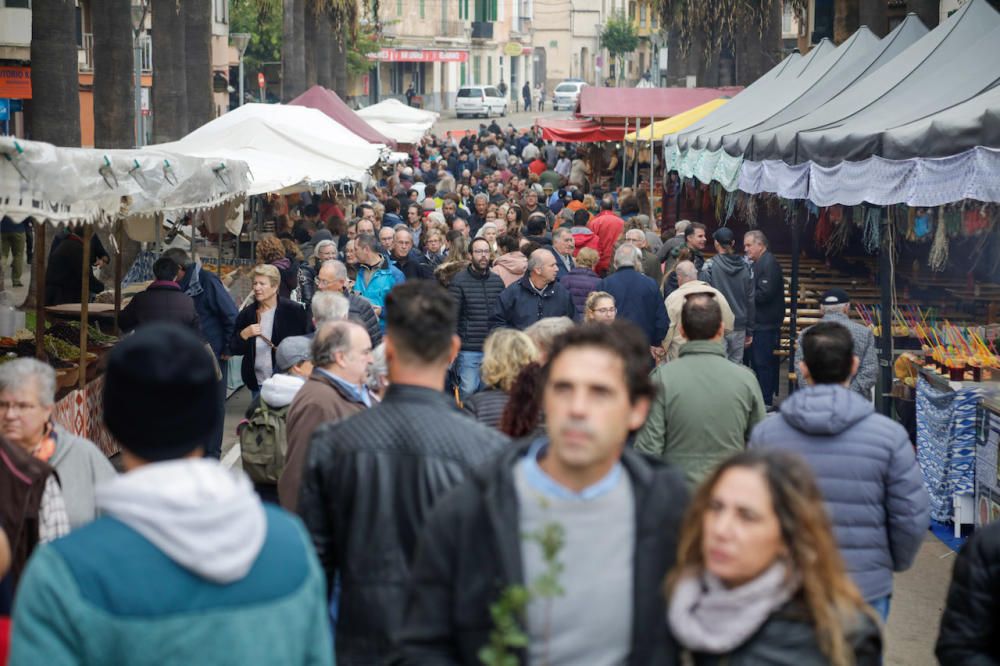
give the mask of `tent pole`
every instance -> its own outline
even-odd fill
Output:
[[[655,208],[655,193],[654,186],[655,160],[654,137],[653,127],[654,117],[651,115],[649,124],[650,138],[650,160],[649,179],[650,221],[654,220]]]
[[[788,391],[789,395],[795,390],[796,382],[792,377],[796,371],[795,364],[795,354],[797,342],[797,316],[799,289],[800,255],[800,241],[801,229],[804,225],[808,211],[804,201],[798,200],[796,204],[796,210],[793,216],[792,239],[792,258],[790,288],[789,328],[788,363]]]
[[[92,224],[86,224],[83,231],[83,246],[81,304],[80,352],[79,363],[79,389],[83,390],[86,385],[86,360],[88,329],[88,314],[90,293],[91,263],[91,251],[93,228]],[[86,423],[84,423],[83,433],[86,433]]]
[[[890,416],[892,407],[891,396],[894,357],[892,332],[893,312],[893,263],[892,259],[893,245],[891,235],[891,225],[887,220],[887,209],[879,206],[879,224],[881,231],[881,245],[879,259],[879,276],[881,319],[881,327],[879,343],[879,380],[876,386],[878,391],[876,405],[882,415]]]
[[[621,183],[621,187],[625,188],[625,176],[627,169],[627,164],[626,160],[627,156],[627,144],[623,135],[622,148],[622,153],[620,163],[622,172]],[[625,117],[625,135],[629,134],[629,118]]]
[[[113,329],[115,337],[120,335],[119,320],[121,310],[122,294],[123,266],[123,255],[125,238],[124,229],[124,223],[120,220],[114,232],[117,243],[117,251],[115,255],[114,274],[115,283],[114,288],[114,322]]]
[[[45,247],[46,227],[47,223],[43,218],[35,227],[36,234],[35,241],[34,264],[35,308],[35,334],[36,358],[43,359],[44,349],[45,317],[45,266],[46,256]]]
[[[638,191],[639,175],[639,154],[641,126],[639,117],[636,117],[636,131],[637,139],[635,144],[634,159],[633,167],[634,171],[632,186],[634,191]]]
[[[675,196],[675,205],[676,209],[675,216],[675,223],[681,221],[681,213],[682,199],[684,187],[684,182],[681,178],[678,171],[678,184]]]

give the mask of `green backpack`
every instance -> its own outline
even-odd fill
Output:
[[[287,449],[286,418],[289,406],[274,410],[261,400],[248,422],[241,429],[240,438],[242,465],[245,472],[254,483],[276,484],[285,464]]]

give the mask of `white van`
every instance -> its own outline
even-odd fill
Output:
[[[506,116],[507,110],[507,102],[501,95],[498,89],[493,86],[474,85],[461,87],[457,95],[455,107],[457,118],[481,115],[485,117],[492,115]]]
[[[562,110],[575,111],[579,97],[582,88],[589,84],[579,79],[568,79],[557,85],[553,93],[553,110]]]

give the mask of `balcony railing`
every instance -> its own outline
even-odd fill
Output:
[[[485,22],[473,21],[472,26],[471,38],[474,39],[488,40],[493,39],[494,29],[493,31],[494,26],[493,22]]]
[[[83,72],[88,72],[93,71],[93,33],[83,33],[83,44],[78,51],[78,56],[79,70]],[[141,68],[143,73],[152,73],[152,49],[151,36],[147,34],[142,34],[139,38],[141,53]]]

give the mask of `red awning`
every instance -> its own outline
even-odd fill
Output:
[[[606,125],[587,119],[537,119],[536,124],[542,131],[542,136],[545,140],[561,142],[578,143],[613,141],[622,141],[624,136],[624,125]]]
[[[587,86],[582,89],[579,99],[577,115],[592,118],[640,118],[645,126],[651,117],[657,120],[666,119],[718,98],[734,96],[741,91],[742,87],[706,88],[621,88],[591,87]]]
[[[380,133],[343,102],[337,94],[319,85],[315,85],[301,95],[289,102],[289,104],[302,106],[319,110],[353,133],[370,143],[381,143],[393,148],[397,147],[396,142]]]

